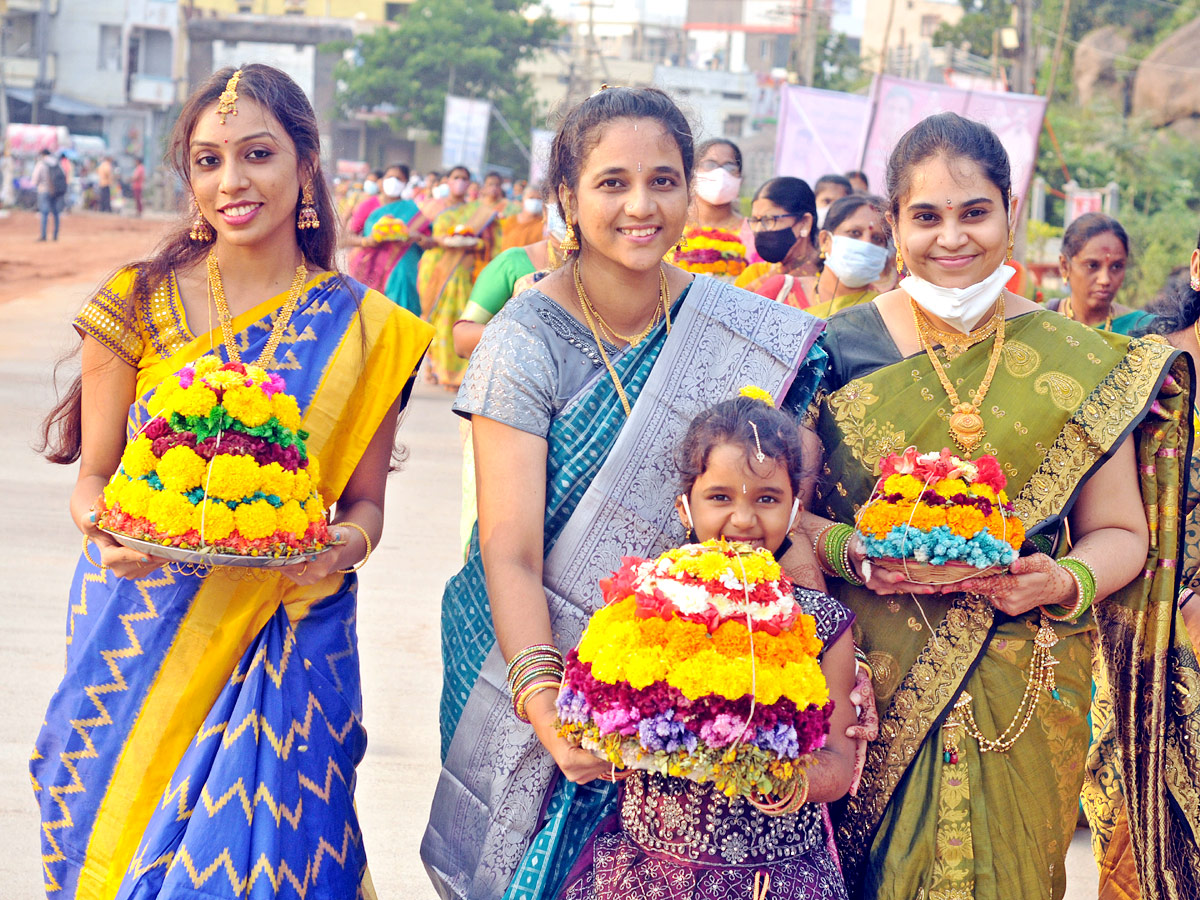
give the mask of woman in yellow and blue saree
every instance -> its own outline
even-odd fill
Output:
[[[355,768],[365,749],[355,628],[356,578],[349,569],[366,558],[381,534],[384,488],[398,416],[432,329],[384,297],[333,272],[333,208],[320,171],[317,123],[302,90],[277,69],[253,65],[216,73],[186,104],[172,138],[172,162],[193,193],[197,217],[146,261],[119,271],[85,307],[73,323],[83,336],[82,378],[47,421],[51,460],[81,463],[71,514],[89,541],[71,585],[65,677],[50,702],[30,765],[34,790],[41,806],[43,863],[47,896],[64,898],[273,897],[286,890],[302,896],[349,897],[372,895],[353,799]],[[156,388],[180,368],[204,356],[254,360],[280,377],[300,407],[310,460],[319,461],[321,500],[337,510],[331,527],[338,546],[310,561],[272,570],[182,569],[122,547],[97,528],[88,510],[121,458],[125,443],[147,420]]]

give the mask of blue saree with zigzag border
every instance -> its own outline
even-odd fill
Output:
[[[652,556],[683,538],[671,501],[678,478],[673,455],[691,419],[701,410],[730,397],[747,384],[762,385],[794,412],[805,408],[824,369],[825,353],[814,343],[825,325],[807,314],[706,277],[698,277],[675,305],[671,335],[661,322],[638,347],[630,347],[611,360],[634,408],[627,421],[612,383],[602,369],[551,423],[548,439],[543,579],[556,645],[565,650],[577,642],[589,616],[601,603],[596,581],[616,569],[623,555]],[[585,839],[613,806],[616,790],[601,782],[578,786],[558,778],[556,767],[531,730],[512,716],[503,658],[497,649],[476,533],[464,568],[448,582],[443,599],[444,684],[441,710],[444,765],[422,847],[422,858],[441,897],[476,900],[549,900],[555,896]]]
[[[80,558],[71,588],[66,673],[47,710],[29,768],[41,808],[44,881],[48,897],[133,900],[184,898],[356,897],[364,880],[366,861],[353,801],[355,769],[365,750],[355,626],[357,578],[335,574],[304,588],[277,574],[215,569],[204,575],[162,569],[138,581],[120,579]],[[310,454],[321,464],[321,491],[327,506],[337,499],[390,406],[401,396],[432,335],[430,327],[353,281],[322,274],[308,283],[276,352],[276,370],[302,409]],[[148,418],[147,404],[162,379],[207,352],[223,353],[219,331],[196,336],[189,331],[171,277],[134,316],[141,338],[119,333],[112,312],[128,298],[133,276],[121,272],[85,309],[75,324],[138,370],[137,396],[129,411],[130,436]],[[241,354],[253,361],[266,342],[283,297],[275,297],[233,320]],[[160,342],[162,327],[175,328],[175,342]]]

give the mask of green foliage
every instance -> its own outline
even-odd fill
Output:
[[[492,101],[519,134],[527,132],[534,115],[533,91],[528,77],[517,73],[517,65],[559,36],[560,28],[546,13],[527,18],[530,0],[416,0],[398,22],[358,37],[352,46],[353,61],[341,60],[333,72],[338,84],[337,102],[343,114],[382,108],[389,111],[389,125],[398,132],[417,127],[440,138],[447,93]],[[523,168],[528,165],[507,133],[494,123],[489,132],[488,160]]]
[[[817,36],[817,54],[812,87],[829,90],[856,93],[862,91],[869,84],[871,75],[863,70],[861,55],[846,35],[831,31],[823,22]]]
[[[1084,188],[1101,188],[1111,181],[1118,185],[1120,198],[1117,216],[1130,235],[1132,264],[1120,299],[1125,304],[1139,307],[1153,298],[1172,269],[1188,261],[1200,220],[1196,186],[1200,186],[1200,159],[1189,142],[1168,130],[1160,130],[1097,105],[1086,110],[1066,103],[1052,105],[1046,117],[1058,138],[1069,174]],[[1047,129],[1042,130],[1037,171],[1051,187],[1062,191],[1066,178]],[[1063,212],[1061,202],[1048,212],[1049,221],[1061,221]]]

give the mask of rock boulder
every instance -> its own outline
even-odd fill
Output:
[[[1138,68],[1134,83],[1132,111],[1158,126],[1164,126],[1182,119],[1200,116],[1200,17],[1185,25],[1156,47]]]
[[[1080,106],[1087,107],[1097,100],[1107,101],[1123,114],[1127,108],[1130,76],[1126,71],[1117,68],[1114,57],[1126,55],[1130,42],[1127,32],[1115,26],[1107,26],[1089,32],[1079,43],[1074,53],[1073,78]]]

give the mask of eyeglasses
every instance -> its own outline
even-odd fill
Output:
[[[724,169],[732,175],[740,175],[740,166],[734,161],[719,163],[714,160],[708,159],[699,162],[696,167],[698,172],[712,172],[719,168]]]
[[[753,231],[769,231],[778,230],[782,227],[781,223],[788,219],[797,219],[797,216],[789,214],[771,215],[755,217],[747,217],[747,221]]]

